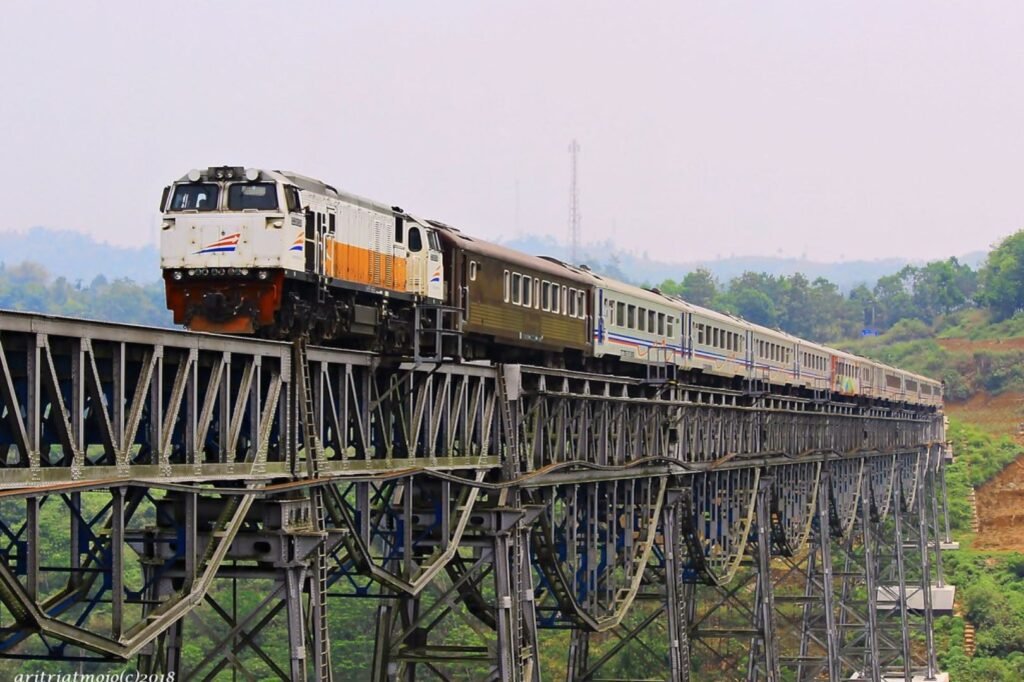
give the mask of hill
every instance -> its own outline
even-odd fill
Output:
[[[55,229],[43,227],[33,227],[24,232],[0,232],[0,261],[6,266],[27,262],[42,263],[53,277],[62,276],[72,283],[79,282],[87,283],[101,275],[109,280],[127,279],[140,283],[151,283],[160,279],[158,249],[151,244],[136,248],[121,247],[99,242],[88,235],[70,230]]]

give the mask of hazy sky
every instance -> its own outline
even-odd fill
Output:
[[[518,230],[566,238],[569,188],[568,142],[579,139],[583,235],[669,260],[781,253],[825,260],[895,256],[930,258],[983,249],[1024,224],[1024,2],[784,2],[306,2],[4,2],[0,33],[0,230],[21,230],[33,225],[73,228],[117,244],[152,242],[161,187],[195,167],[225,164],[290,169],[488,238],[512,236]]]

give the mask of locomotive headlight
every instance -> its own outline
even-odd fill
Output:
[[[178,281],[182,280],[183,276],[182,272],[180,271],[174,271],[172,276],[174,280]]]
[[[260,171],[254,168],[250,168],[245,170],[245,178],[249,181],[253,182],[259,179]]]
[[[279,229],[283,227],[283,220],[278,219],[280,220],[273,220],[270,224],[275,228]]]
[[[196,274],[196,270],[194,269],[189,269],[188,271],[188,275],[191,276],[195,276]]]
[[[173,227],[175,223],[176,222],[172,219],[170,220],[166,220],[162,222],[161,226],[162,230],[167,230]]]
[[[246,276],[249,274],[249,270],[246,268],[242,268],[238,271],[242,276]]]
[[[264,270],[260,270],[257,275],[258,279],[262,280],[266,280],[268,277],[268,272]]]

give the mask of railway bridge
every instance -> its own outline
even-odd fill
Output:
[[[941,550],[949,543],[942,470],[948,458],[942,412],[778,394],[761,387],[738,391],[518,365],[390,362],[368,353],[4,312],[0,320],[0,658],[47,672],[58,665],[117,666],[189,679],[343,680],[331,646],[359,634],[374,644],[368,676],[375,680],[452,679],[541,680],[541,658],[563,657],[567,680],[606,680],[627,655],[633,676],[684,681],[715,669],[726,679],[933,679],[937,671],[931,621],[953,589],[943,583]],[[332,629],[333,612],[358,607],[373,615],[360,633]]]

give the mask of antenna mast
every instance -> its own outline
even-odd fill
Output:
[[[580,150],[580,146],[574,138],[569,147],[571,163],[571,181],[570,196],[569,229],[570,263],[577,264],[579,253],[579,248],[581,217],[579,204],[578,181],[578,154]]]

